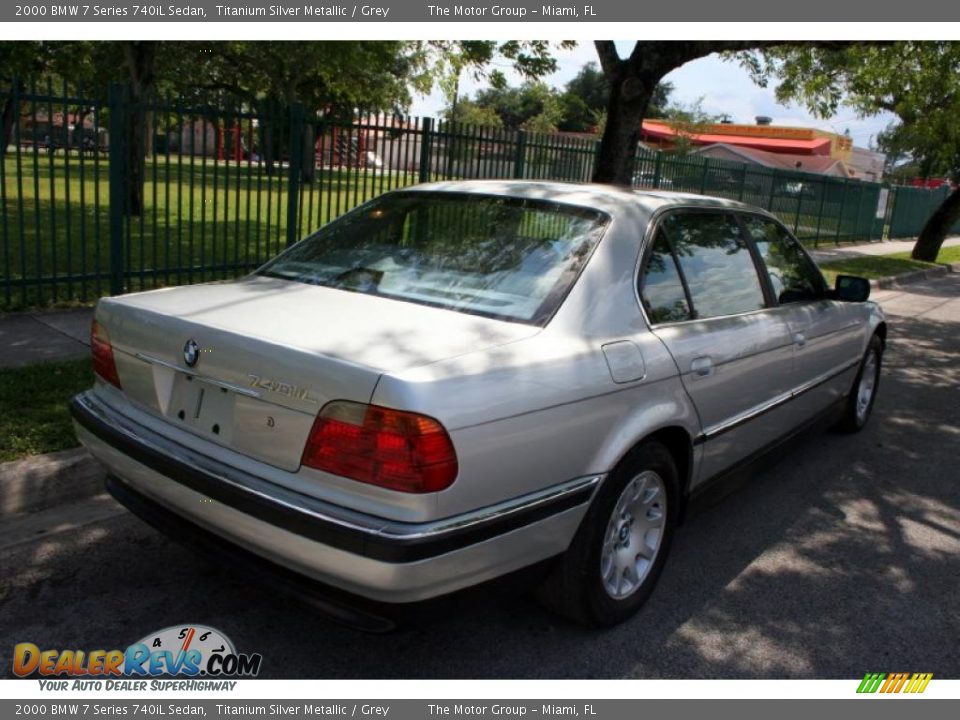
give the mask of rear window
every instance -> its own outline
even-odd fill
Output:
[[[608,222],[607,216],[597,211],[544,201],[468,194],[414,192],[387,194],[337,219],[261,268],[257,274],[445,308],[457,311],[530,324],[543,324],[554,314],[590,256]]]

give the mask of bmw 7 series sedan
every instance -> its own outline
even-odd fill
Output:
[[[548,570],[539,594],[550,608],[590,626],[614,625],[633,615],[655,587],[684,509],[699,493],[807,427],[827,419],[848,432],[866,424],[877,393],[887,327],[866,280],[842,275],[831,288],[804,248],[773,215],[738,202],[686,194],[530,181],[464,181],[427,184],[389,192],[348,212],[241,279],[102,298],[91,330],[96,386],[75,398],[71,407],[79,439],[107,469],[109,490],[138,515],[176,537],[191,533],[289,576],[332,589],[331,612],[356,621],[362,603],[411,603],[447,594],[537,563]]]

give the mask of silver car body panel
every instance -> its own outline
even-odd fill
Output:
[[[638,299],[637,279],[646,241],[659,213],[681,208],[715,208],[741,212],[759,212],[737,202],[668,192],[633,192],[605,187],[510,181],[466,181],[422,185],[402,191],[505,194],[599,209],[612,219],[589,262],[552,319],[543,327],[491,319],[394,300],[265,277],[140,293],[100,301],[96,317],[110,333],[123,391],[98,381],[92,399],[151,435],[154,440],[260,480],[279,496],[288,493],[381,522],[383,527],[450,522],[589,479],[598,484],[638,442],[663,429],[685,433],[691,447],[688,490],[759,449],[848,393],[858,361],[883,315],[874,304],[822,301],[767,309],[741,315],[651,327]],[[579,506],[448,555],[388,567],[285,531],[218,502],[197,512],[198,493],[129,458],[78,424],[80,437],[111,472],[160,504],[196,521],[205,517],[211,530],[286,566],[367,596],[397,601],[427,597],[483,580],[565,550],[587,507]],[[436,417],[450,433],[460,467],[456,481],[441,493],[402,493],[299,466],[304,444],[319,408],[334,399],[372,403]],[[188,410],[199,389],[223,394],[216,431],[202,418],[192,423]],[[200,362],[187,368],[181,350],[190,338],[201,346]],[[712,372],[700,374],[693,361],[708,355]]]
[[[77,425],[78,436],[95,457],[127,485],[153,501],[178,512],[204,530],[220,536],[292,570],[347,591],[385,602],[410,602],[448,593],[562,553],[587,509],[591,495],[602,478],[598,475],[570,480],[512,500],[439,521],[423,523],[399,523],[353,511],[281,488],[257,476],[193,451],[151,431],[112,408],[92,391],[75,399],[87,417]],[[288,515],[288,525],[264,520],[231,504],[224,503],[160,472],[119,447],[124,439],[141,451],[165,457],[171,465],[200,474],[244,499],[258,500]],[[502,523],[523,512],[537,519],[483,540],[407,562],[379,556],[361,549],[381,539],[386,547],[419,549],[421,541],[437,543],[492,523]],[[333,542],[319,542],[293,526],[307,522],[355,535],[354,548],[346,551]],[[111,427],[116,436],[110,443],[88,429],[91,418]],[[535,515],[538,507],[559,503],[563,509],[540,518]]]

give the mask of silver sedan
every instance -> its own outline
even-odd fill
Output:
[[[475,181],[423,185],[385,194],[332,222],[243,279],[102,299],[91,334],[97,384],[71,404],[78,436],[110,472],[109,489],[130,509],[176,538],[198,542],[278,578],[304,580],[330,592],[325,608],[346,621],[377,625],[365,602],[404,603],[442,595],[542,561],[552,561],[540,594],[550,607],[584,623],[607,626],[632,616],[653,590],[684,509],[699,494],[799,431],[826,418],[848,432],[864,427],[876,396],[887,326],[863,279],[841,276],[831,289],[804,249],[773,216],[740,203],[685,194],[535,182]]]

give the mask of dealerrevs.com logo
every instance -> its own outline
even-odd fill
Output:
[[[23,642],[14,646],[13,671],[17,677],[39,676],[44,678],[105,679],[111,684],[105,689],[142,689],[142,683],[127,687],[128,683],[111,679],[118,678],[150,678],[175,676],[188,678],[255,677],[259,673],[262,661],[262,654],[238,653],[232,641],[224,634],[216,629],[200,625],[183,625],[169,627],[148,635],[124,649],[103,650],[42,649],[33,643]]]

